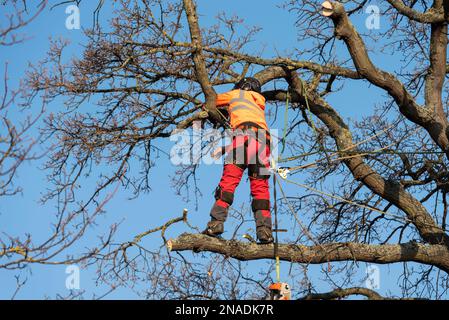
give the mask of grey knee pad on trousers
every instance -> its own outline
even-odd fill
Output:
[[[216,200],[220,199],[230,205],[232,205],[234,198],[234,194],[230,192],[222,190],[222,189],[219,185],[215,190],[215,195],[214,195]]]

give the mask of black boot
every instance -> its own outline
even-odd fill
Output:
[[[228,212],[228,208],[223,207],[215,203],[212,208],[210,213],[211,219],[210,223],[208,221],[207,228],[201,233],[211,236],[216,237],[220,235],[224,232],[224,221],[226,220]]]
[[[224,231],[224,222],[222,221],[217,220],[213,220],[209,222],[208,221],[207,227],[202,233],[213,237],[217,237],[221,235]]]
[[[256,232],[259,243],[264,244],[268,244],[273,243],[274,239],[273,240],[272,229],[272,223],[271,216],[265,216],[262,214],[262,210],[255,210],[254,215],[256,223]]]
[[[216,220],[224,222],[226,220],[228,213],[228,208],[223,207],[215,203],[212,208],[210,212],[211,220],[214,221]]]
[[[266,226],[261,226],[256,228],[257,237],[260,244],[269,244],[273,243],[274,239],[273,237],[271,228],[270,228]]]

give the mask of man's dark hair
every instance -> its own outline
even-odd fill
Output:
[[[239,89],[243,90],[254,91],[260,93],[261,93],[261,86],[260,82],[256,79],[251,77],[245,77],[235,84],[234,89]]]

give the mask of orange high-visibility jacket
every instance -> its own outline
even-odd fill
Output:
[[[251,122],[256,124],[266,130],[268,130],[265,117],[265,103],[266,99],[260,94],[254,91],[249,91],[236,89],[228,92],[217,95],[216,104],[217,107],[227,107],[230,117],[230,124],[233,129],[235,129],[241,124],[247,122]]]

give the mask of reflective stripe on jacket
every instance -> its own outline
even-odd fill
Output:
[[[228,110],[230,115],[230,124],[233,129],[235,129],[241,124],[247,122],[252,122],[266,130],[268,130],[265,117],[265,98],[260,94],[256,92],[237,89],[217,95],[216,106],[219,107],[228,106]]]

